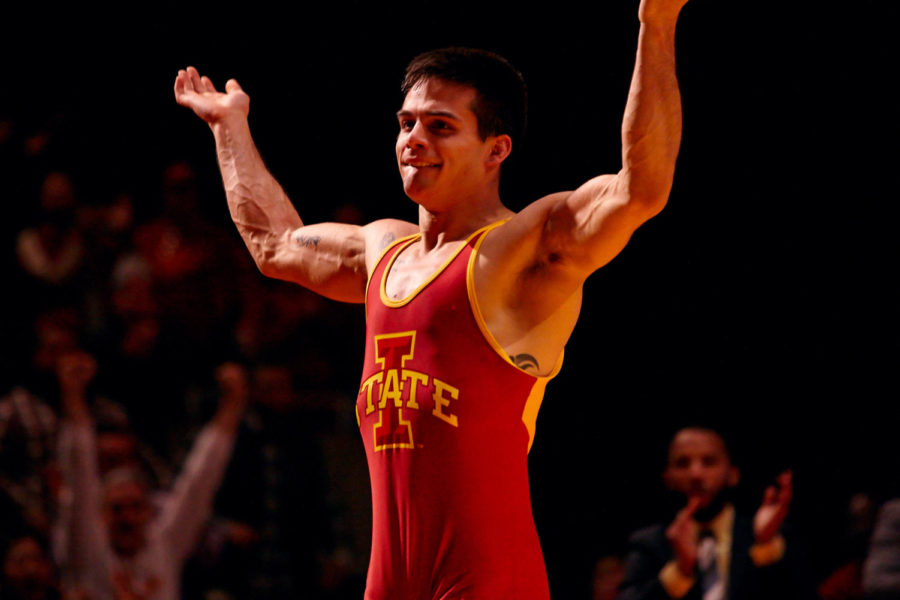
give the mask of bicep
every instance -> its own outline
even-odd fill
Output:
[[[299,284],[326,297],[343,302],[360,303],[364,301],[370,257],[381,239],[407,231],[413,225],[397,221],[380,221],[364,226],[340,223],[323,223],[305,226],[282,233],[272,244],[266,255],[265,260],[260,262],[260,269],[265,275]]]
[[[631,195],[618,175],[603,175],[592,179],[573,191],[551,195],[541,240],[546,252],[553,253],[570,264],[585,277],[606,264],[624,248],[637,228],[661,210],[661,205]]]

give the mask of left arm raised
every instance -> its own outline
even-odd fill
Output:
[[[555,194],[539,201],[535,207],[543,215],[544,223],[540,244],[542,250],[568,259],[579,275],[585,277],[608,262],[624,248],[633,233],[639,226],[662,210],[670,194],[681,137],[682,122],[681,103],[675,67],[675,32],[678,13],[687,0],[642,0],[639,15],[641,22],[635,66],[622,126],[622,168],[617,174],[600,176],[590,180],[574,191]]]

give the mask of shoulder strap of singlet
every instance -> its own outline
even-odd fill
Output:
[[[421,233],[417,233],[399,238],[393,241],[384,248],[375,262],[371,271],[368,275],[365,298],[368,298],[369,287],[372,283],[373,278],[376,272],[377,273],[382,262],[386,260],[386,256],[390,253],[393,254],[393,251],[399,246],[404,243],[421,237]]]
[[[484,226],[469,235],[466,239],[446,262],[439,268],[408,297],[400,301],[395,302],[387,299],[384,293],[384,280],[393,260],[399,252],[409,245],[421,238],[421,233],[414,234],[396,240],[386,247],[379,257],[369,276],[366,288],[366,299],[368,300],[370,290],[372,285],[376,285],[385,305],[397,307],[404,305],[410,301],[433,280],[438,276],[462,253],[468,248],[473,247],[485,232],[507,221],[505,219],[500,221]]]

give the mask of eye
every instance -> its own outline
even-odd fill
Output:
[[[443,120],[437,119],[439,120],[432,121],[429,126],[433,131],[440,133],[445,133],[453,130],[452,125],[448,122]]]
[[[411,119],[404,119],[399,120],[400,129],[403,131],[409,131],[415,126],[415,121]]]

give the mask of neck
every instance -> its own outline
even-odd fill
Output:
[[[513,215],[511,211],[502,204],[499,194],[495,193],[483,198],[467,201],[453,203],[445,210],[435,210],[429,209],[422,205],[419,206],[419,225],[423,241],[427,250],[434,249],[445,243],[466,239],[472,233],[485,226]]]

